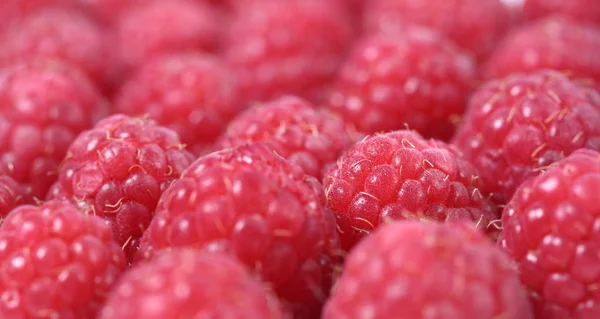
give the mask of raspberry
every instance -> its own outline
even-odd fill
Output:
[[[499,244],[517,261],[520,269],[521,279],[528,291],[535,306],[537,318],[551,319],[574,318],[600,318],[600,296],[596,288],[600,283],[600,231],[600,210],[597,204],[597,191],[600,186],[600,153],[590,150],[578,150],[549,168],[544,174],[529,179],[519,187],[514,196],[505,209],[502,219],[504,227]]]
[[[349,18],[342,9],[333,2],[320,0],[284,1],[271,0],[251,3],[235,15],[225,41],[226,58],[235,69],[240,79],[245,97],[252,101],[266,101],[285,95],[297,95],[313,102],[321,101],[326,93],[326,87],[332,79],[341,59],[353,36],[352,28]]]
[[[470,100],[467,113],[453,141],[471,163],[479,169],[483,183],[482,193],[491,195],[497,203],[503,204],[511,198],[516,188],[529,176],[536,175],[547,166],[580,148],[600,149],[600,94],[592,89],[579,85],[564,75],[554,71],[541,70],[528,75],[516,74],[503,79],[489,82],[476,91]]]
[[[553,16],[516,29],[501,43],[485,65],[483,73],[488,78],[501,78],[514,73],[527,73],[542,69],[553,69],[566,72],[578,77],[598,81],[597,85],[600,89],[600,59],[596,56],[600,49],[600,27],[584,24],[566,17]]]
[[[135,253],[139,238],[149,224],[161,193],[170,185],[193,160],[192,155],[181,148],[181,143],[177,134],[171,130],[157,125],[154,121],[140,118],[133,118],[123,115],[115,115],[102,120],[92,129],[81,133],[70,147],[60,169],[58,181],[49,193],[49,199],[63,199],[72,202],[83,212],[101,217],[112,227],[116,240],[120,243],[129,258]]]
[[[38,207],[26,205],[15,209],[6,218],[0,227],[0,318],[95,318],[109,291],[126,266],[125,258],[118,244],[114,241],[108,226],[99,218],[80,214],[75,207],[65,202],[49,201]]]
[[[120,17],[120,15],[130,7],[145,0],[73,0],[78,3],[82,10],[102,23],[109,26],[115,23]]]
[[[75,65],[80,68],[96,83],[100,85],[106,84],[108,74],[107,70],[108,66],[106,40],[104,32],[83,14],[73,10],[59,9],[46,9],[25,18],[8,30],[5,35],[0,41],[0,65],[10,65],[16,61],[36,57],[45,57],[61,59]]]
[[[0,171],[0,224],[3,217],[5,217],[10,211],[16,207],[25,203],[28,199],[28,189],[24,187],[18,183],[12,178],[8,175]]]
[[[166,53],[199,50],[206,50],[210,51],[216,48],[219,23],[216,13],[211,7],[202,3],[183,0],[171,0],[167,1],[153,0],[151,1],[142,1],[139,5],[133,6],[124,12],[116,23],[115,28],[117,64],[121,67],[120,72],[127,72],[143,63],[148,58]]]
[[[397,318],[399,314],[406,319],[436,318],[453,319],[526,319],[533,318],[530,305],[509,258],[473,228],[463,225],[450,225],[402,220],[383,227],[359,244],[349,256],[340,279],[324,311],[323,319],[352,318],[369,318],[374,319]]]
[[[419,25],[429,27],[444,34],[450,39],[459,45],[471,51],[480,59],[485,57],[494,47],[497,41],[502,37],[509,26],[510,19],[509,10],[498,0],[373,0],[365,2],[364,24],[367,30],[393,33],[410,25]]]
[[[600,23],[600,7],[597,0],[573,0],[565,1],[543,0],[524,0],[523,9],[525,16],[529,19],[535,19],[540,18],[554,14],[563,14],[580,20],[584,20],[592,22]]]
[[[201,252],[189,248],[162,252],[155,260],[136,266],[122,278],[111,294],[102,312],[101,319],[134,319],[138,318],[153,319],[176,318],[253,318],[276,319],[283,318],[274,300],[268,296],[260,283],[254,280],[243,266],[234,259],[222,254]]]
[[[435,140],[425,140],[417,133],[409,131],[394,131],[386,134],[371,136],[351,147],[326,174],[324,180],[327,202],[336,215],[341,242],[344,249],[349,250],[366,234],[392,219],[421,219],[439,221],[450,221],[463,220],[476,222],[485,229],[491,221],[497,219],[477,188],[481,186],[475,169],[458,155],[455,150],[443,142]]]
[[[229,124],[227,131],[221,139],[219,143],[220,148],[228,148],[254,142],[265,142],[279,155],[302,167],[306,173],[320,179],[325,166],[333,162],[351,145],[353,136],[342,121],[327,111],[314,109],[312,105],[303,99],[287,96],[245,111]]]
[[[269,148],[261,144],[251,144],[218,152],[196,160],[162,196],[156,216],[144,235],[136,258],[143,259],[151,258],[154,251],[170,247],[192,247],[229,252],[243,262],[271,287],[285,303],[285,307],[295,312],[298,318],[317,318],[321,306],[329,291],[333,267],[337,260],[339,244],[335,229],[335,220],[330,211],[326,209],[321,187],[315,178],[304,174],[301,168],[279,157]]]
[[[82,131],[91,127],[98,120],[108,113],[108,105],[87,77],[78,70],[60,62],[47,60],[36,60],[31,62],[19,63],[0,70],[0,170],[6,172],[17,181],[31,187],[33,196],[41,199],[45,197],[48,189],[55,180],[57,167],[74,138]]]
[[[398,35],[376,35],[368,37],[356,45],[350,57],[342,66],[329,103],[331,109],[341,114],[344,119],[356,126],[357,130],[368,133],[401,129],[406,125],[426,136],[444,139],[449,139],[454,131],[454,124],[463,112],[467,97],[473,88],[476,78],[476,67],[472,58],[443,37],[427,29],[413,27]]]
[[[201,154],[220,134],[229,121],[243,109],[244,105],[240,98],[237,84],[234,74],[216,58],[199,53],[178,53],[154,59],[143,65],[123,85],[116,98],[116,109],[120,112],[132,115],[139,115],[148,114],[159,123],[175,130],[194,153]]]

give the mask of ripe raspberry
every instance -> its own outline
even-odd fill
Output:
[[[547,166],[580,148],[600,149],[600,94],[592,89],[581,86],[558,72],[543,70],[527,75],[516,74],[503,79],[487,83],[474,93],[470,101],[467,113],[453,142],[463,153],[466,159],[479,169],[483,183],[482,193],[491,194],[497,203],[503,204],[511,198],[516,188],[529,176],[536,175]]]
[[[120,17],[120,15],[130,7],[145,0],[73,0],[78,3],[81,9],[101,23],[109,26],[115,23]]]
[[[193,249],[179,249],[163,252],[154,260],[136,266],[122,278],[109,297],[100,319],[135,319],[139,318],[150,319],[179,318],[251,318],[278,319],[283,317],[275,301],[265,291],[261,284],[252,277],[243,266],[234,259],[222,254],[201,252]]]
[[[170,247],[194,247],[229,252],[236,256],[265,281],[298,317],[315,318],[329,292],[333,267],[337,260],[339,244],[335,229],[335,220],[330,211],[326,209],[321,187],[317,180],[305,174],[301,168],[279,157],[269,148],[261,144],[251,144],[214,153],[198,159],[182,175],[162,196],[156,216],[143,237],[138,257],[150,258],[154,251]]]
[[[350,57],[342,67],[330,99],[330,108],[342,115],[344,119],[356,126],[357,130],[367,133],[403,129],[406,125],[426,136],[447,139],[453,135],[456,120],[462,115],[467,98],[474,86],[477,72],[474,59],[441,36],[428,29],[420,28],[411,28],[398,35],[377,35],[368,37],[356,45]]]
[[[514,197],[508,204],[502,217],[504,228],[499,244],[518,262],[522,281],[528,290],[536,308],[537,318],[550,319],[576,318],[581,319],[600,318],[600,297],[597,288],[600,283],[600,231],[600,210],[597,203],[597,192],[600,187],[600,153],[590,150],[578,150],[566,158],[558,162],[541,175],[527,180],[516,192]]]
[[[287,96],[245,111],[229,124],[227,131],[221,138],[219,144],[220,148],[229,148],[255,142],[265,142],[279,155],[302,167],[305,173],[321,179],[324,166],[333,162],[352,144],[354,136],[340,119],[327,111],[314,109],[312,105],[304,100],[296,97]]]
[[[108,74],[107,70],[108,66],[106,38],[103,30],[81,13],[74,10],[56,9],[46,9],[27,17],[9,29],[0,41],[0,65],[6,66],[12,64],[16,61],[30,59],[34,57],[44,57],[57,58],[73,64],[82,69],[96,83],[100,85],[106,84]]]
[[[154,59],[143,65],[125,82],[117,95],[115,104],[117,111],[131,115],[139,115],[148,114],[159,123],[176,131],[194,153],[201,154],[221,133],[229,121],[243,109],[244,104],[241,100],[236,80],[234,74],[216,58],[198,53],[178,53]]]
[[[285,95],[297,95],[313,102],[320,101],[326,93],[326,87],[330,82],[353,35],[349,17],[333,2],[318,0],[292,1],[271,1],[252,2],[234,17],[225,42],[226,58],[235,69],[240,79],[245,97],[252,101],[266,101]]]
[[[116,45],[118,65],[122,68],[121,72],[127,72],[143,63],[148,58],[166,53],[199,50],[213,50],[216,46],[219,23],[216,13],[211,7],[200,2],[181,0],[171,0],[167,1],[153,0],[151,1],[142,1],[139,5],[133,6],[124,12],[117,22],[115,28]]]
[[[575,76],[598,81],[598,85],[600,89],[600,60],[597,55],[600,50],[600,28],[584,24],[566,17],[553,16],[516,29],[501,43],[485,65],[483,73],[488,78],[501,78],[514,73],[525,73],[543,69],[553,69],[567,72]]]
[[[65,64],[48,60],[37,60],[29,62],[16,64],[0,70],[0,169],[7,173],[18,182],[31,186],[33,196],[41,199],[45,197],[48,189],[55,180],[57,167],[74,138],[82,131],[91,127],[98,120],[108,113],[108,104],[102,98],[97,90],[85,75]]]
[[[0,318],[95,318],[108,293],[126,266],[125,258],[118,244],[114,241],[109,228],[100,218],[80,214],[75,207],[65,202],[49,201],[38,207],[26,205],[15,209],[6,218],[0,227],[0,296]]]
[[[101,121],[92,129],[80,134],[70,147],[60,169],[58,181],[49,193],[49,199],[65,199],[75,204],[81,211],[104,218],[113,229],[117,242],[123,245],[123,249],[129,258],[135,253],[139,238],[149,224],[161,193],[170,185],[193,160],[192,155],[181,148],[181,143],[176,133],[149,120],[140,118],[133,118],[123,115],[114,115]]]
[[[528,19],[535,19],[540,18],[554,14],[564,14],[579,20],[584,20],[597,23],[600,23],[600,7],[597,0],[572,0],[566,1],[544,0],[524,0],[523,8],[524,14]]]
[[[458,155],[456,151],[443,142],[435,140],[425,140],[417,133],[409,131],[394,131],[386,134],[371,136],[351,147],[327,172],[324,179],[324,186],[328,203],[336,215],[339,233],[343,248],[349,250],[365,235],[391,219],[422,219],[438,221],[448,221],[465,220],[475,222],[485,230],[491,221],[497,219],[477,188],[481,186],[475,169]]]
[[[453,319],[526,319],[533,318],[530,305],[509,258],[478,232],[469,226],[458,224],[452,226],[427,222],[403,221],[383,227],[356,247],[347,259],[344,270],[332,296],[325,308],[323,319],[360,318],[382,319],[397,318],[399,313],[406,319],[436,318]]]
[[[411,25],[422,25],[443,33],[450,39],[466,49],[471,51],[480,58],[484,58],[493,48],[509,27],[510,18],[509,11],[499,0],[373,0],[365,2],[364,24],[366,29],[372,31],[393,32]]]

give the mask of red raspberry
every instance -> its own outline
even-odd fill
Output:
[[[234,259],[222,254],[201,252],[191,249],[178,249],[160,253],[157,258],[149,262],[137,265],[122,278],[109,297],[99,319],[135,319],[139,318],[150,319],[179,318],[234,318],[279,319],[283,317],[275,301],[265,291],[261,284],[252,277],[243,266]]]
[[[440,221],[466,220],[475,222],[484,229],[496,218],[477,188],[481,186],[475,169],[458,155],[456,151],[443,142],[435,140],[425,140],[417,133],[410,131],[394,131],[386,134],[371,136],[351,147],[328,171],[324,179],[327,201],[337,217],[339,234],[344,249],[349,250],[363,237],[390,219],[422,219]]]
[[[566,17],[554,16],[524,26],[516,29],[499,45],[484,67],[483,73],[488,78],[501,78],[514,73],[525,73],[543,69],[553,69],[567,72],[581,78],[587,78],[598,81],[598,85],[600,89],[600,59],[597,58],[600,51],[600,27],[584,24]]]
[[[234,17],[225,42],[226,57],[236,70],[244,90],[244,96],[250,100],[267,101],[287,94],[297,95],[315,102],[321,100],[326,93],[326,88],[333,76],[344,53],[352,38],[352,27],[348,16],[333,2],[320,0],[284,1],[271,0],[252,3]]]
[[[568,318],[587,319],[600,318],[600,297],[597,288],[600,283],[600,212],[597,193],[600,188],[600,153],[590,150],[578,150],[566,158],[558,162],[541,175],[527,180],[517,191],[505,209],[502,219],[504,227],[499,244],[517,261],[520,270],[521,280],[528,290],[537,312],[537,318],[550,319],[561,319]]]
[[[516,74],[500,80],[490,82],[481,87],[471,98],[468,111],[453,142],[463,153],[466,158],[479,169],[483,182],[482,192],[493,196],[497,203],[503,204],[511,198],[516,188],[529,176],[536,175],[547,166],[580,148],[588,148],[600,150],[600,94],[592,89],[581,86],[558,72],[542,70],[528,75]]]
[[[58,181],[49,193],[49,198],[65,199],[73,203],[83,212],[104,218],[113,229],[117,242],[123,245],[127,256],[131,257],[137,247],[138,240],[150,222],[160,195],[174,180],[178,179],[181,173],[193,160],[192,155],[184,150],[177,134],[171,130],[158,125],[153,121],[140,118],[133,118],[122,115],[115,115],[101,121],[92,129],[81,133],[70,147],[59,172]]]
[[[31,186],[33,195],[41,199],[45,197],[48,189],[55,180],[57,167],[74,138],[82,131],[91,127],[98,120],[108,114],[107,103],[102,98],[97,90],[85,75],[67,65],[55,61],[43,60],[37,60],[18,64],[0,70],[0,167],[18,182]]]
[[[509,27],[510,18],[509,11],[499,0],[372,0],[365,3],[364,25],[367,30],[393,33],[410,25],[420,25],[429,27],[445,34],[448,38],[482,58],[490,52]]]
[[[107,54],[106,38],[103,30],[81,13],[73,10],[53,9],[47,9],[32,15],[17,23],[7,31],[5,35],[0,41],[0,65],[9,65],[18,60],[29,59],[33,57],[44,57],[57,58],[71,63],[82,69],[96,83],[100,85],[106,84],[108,63]]]
[[[4,173],[3,174],[0,168],[0,224],[3,218],[13,209],[18,206],[23,204],[28,201],[29,194],[29,190],[25,187],[21,185],[8,175]]]
[[[197,50],[213,50],[216,46],[219,23],[216,13],[213,8],[200,2],[181,0],[172,0],[166,1],[152,0],[150,1],[142,1],[139,5],[133,6],[124,12],[115,26],[117,64],[122,68],[121,72],[127,72],[143,63],[148,58],[166,53]]]
[[[566,1],[546,0],[524,0],[523,9],[525,16],[529,19],[535,19],[554,14],[563,14],[581,20],[586,20],[592,22],[600,23],[600,6],[597,0],[570,0]]]
[[[243,109],[244,105],[240,98],[236,80],[231,71],[218,60],[210,56],[197,53],[179,53],[154,59],[143,65],[125,82],[117,96],[115,104],[118,111],[126,114],[135,115],[148,114],[160,123],[176,131],[193,152],[197,154],[203,153],[208,145],[215,141],[229,121]]]
[[[193,247],[230,252],[246,264],[266,282],[298,317],[315,318],[330,289],[332,269],[337,260],[339,244],[335,229],[335,220],[330,211],[326,209],[321,186],[316,179],[305,174],[300,167],[284,160],[263,144],[252,144],[214,153],[198,159],[182,175],[162,196],[156,216],[144,235],[138,255],[142,258],[150,258],[154,251],[170,247]]]
[[[462,115],[467,98],[474,86],[477,72],[473,59],[443,37],[427,29],[421,28],[411,28],[400,34],[370,36],[357,44],[350,57],[342,67],[330,99],[330,107],[349,122],[354,124],[359,131],[371,133],[401,129],[407,125],[425,136],[448,139],[453,135],[456,120]]]
[[[121,14],[131,6],[147,0],[75,0],[83,10],[100,22],[106,25],[112,25],[119,19]]]
[[[354,318],[365,318],[378,319],[397,318],[399,313],[405,319],[437,318],[450,319],[533,319],[530,305],[509,258],[477,231],[466,225],[448,225],[424,222],[404,221],[393,223],[382,228],[359,244],[349,256],[340,279],[331,298],[325,308],[323,319]]]
[[[314,109],[312,105],[304,100],[296,97],[287,96],[245,111],[229,124],[227,131],[221,139],[219,143],[220,148],[228,148],[254,142],[265,142],[279,155],[302,167],[306,173],[320,179],[325,166],[335,161],[352,143],[353,135],[340,119],[327,111]]]
[[[125,258],[119,246],[113,239],[110,229],[100,218],[80,214],[75,207],[65,202],[49,201],[38,207],[26,205],[15,209],[6,218],[0,227],[0,297],[0,318],[95,318],[108,293],[126,266]]]

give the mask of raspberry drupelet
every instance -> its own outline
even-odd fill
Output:
[[[103,220],[94,216],[87,216],[78,212],[77,208],[66,202],[58,201],[49,201],[39,206],[24,205],[17,208],[10,213],[0,226],[0,304],[0,318],[70,318],[95,319],[107,295],[126,267],[126,261],[120,247],[114,240],[110,229]]]
[[[527,75],[517,74],[485,84],[473,94],[469,103],[468,110],[453,142],[479,171],[483,182],[481,191],[486,195],[490,194],[496,203],[505,204],[512,196],[515,190],[527,177],[535,175],[554,162],[581,148],[600,150],[600,94],[592,88],[579,85],[568,77],[555,71],[541,70]]]
[[[596,81],[596,87],[600,89],[600,60],[597,55],[600,50],[600,25],[586,24],[568,17],[560,16],[552,16],[515,29],[501,42],[484,66],[482,71],[485,77],[490,79],[501,78],[516,73],[528,73],[542,69],[552,69],[568,73],[576,77],[589,81]]]
[[[116,63],[119,69],[117,75],[121,76],[136,68],[150,58],[168,53],[199,50],[212,51],[216,49],[219,30],[219,22],[217,14],[212,7],[200,1],[178,0],[163,1],[159,0],[141,1],[142,2],[131,6],[121,14],[114,27],[115,31]]]
[[[212,252],[204,252],[193,249],[164,250],[154,260],[136,266],[123,277],[110,295],[99,319],[126,319],[207,318],[284,319],[275,299],[268,295],[261,283],[251,276],[245,267],[236,260],[224,254]],[[153,281],[158,284],[148,284]]]
[[[122,86],[115,99],[115,107],[118,112],[131,115],[142,115],[147,114],[159,123],[176,131],[190,150],[197,155],[204,153],[223,131],[229,121],[235,117],[246,105],[240,96],[235,74],[217,58],[206,54],[197,53],[179,53],[167,55],[151,60],[140,67]]]
[[[4,66],[13,64],[20,60],[26,60],[37,57],[45,57],[63,60],[78,67],[83,71],[101,88],[108,84],[108,70],[110,61],[106,58],[108,54],[107,39],[105,32],[84,14],[73,9],[48,8],[35,13],[14,24],[0,40],[0,65]]]
[[[306,173],[321,180],[324,167],[333,162],[350,146],[357,135],[340,119],[333,114],[324,110],[319,110],[303,99],[291,96],[285,96],[268,103],[263,104],[245,111],[232,121],[218,143],[219,148],[229,148],[255,142],[263,142],[267,144],[279,155],[302,167]]]
[[[438,221],[455,221],[462,220],[474,222],[483,230],[489,230],[492,235],[496,226],[489,224],[496,219],[493,209],[479,191],[481,185],[477,171],[450,146],[441,141],[424,139],[418,133],[410,131],[395,131],[388,133],[369,137],[351,147],[325,174],[324,183],[325,192],[328,204],[336,215],[339,235],[344,249],[349,250],[364,236],[388,221],[398,219],[420,219]]]
[[[82,72],[66,64],[53,60],[37,60],[15,64],[0,70],[0,170],[6,173],[16,181],[31,189],[31,194],[39,199],[45,198],[48,189],[56,179],[57,168],[71,143],[80,132],[93,126],[95,122],[107,115],[109,111],[109,105],[102,97],[96,88]]]
[[[353,37],[353,31],[348,14],[335,3],[331,1],[314,0],[294,1],[264,0],[249,4],[234,15],[224,42],[225,57],[235,70],[241,82],[244,97],[251,101],[268,101],[284,95],[296,95],[315,103],[322,101],[327,93],[327,87],[332,79],[343,56]]]
[[[275,154],[270,148],[261,144],[251,144],[220,151],[196,160],[162,196],[154,219],[143,237],[136,259],[149,259],[158,250],[171,247],[194,247],[214,251],[225,251],[235,256],[264,281],[281,299],[286,309],[292,310],[297,318],[317,318],[322,305],[330,290],[333,270],[340,252],[334,217],[326,207],[321,186],[316,179],[305,174],[301,168]]]
[[[119,114],[103,119],[92,129],[81,133],[71,145],[59,171],[58,181],[53,186],[49,193],[49,199],[63,199],[74,203],[82,212],[104,218],[111,227],[118,243],[122,245],[126,255],[130,260],[137,249],[138,241],[153,216],[159,197],[192,161],[194,157],[182,148],[181,140],[174,131],[158,125],[154,121],[143,118],[134,118]]]
[[[365,2],[364,23],[366,30],[373,32],[395,32],[411,25],[419,25],[431,28],[444,34],[455,43],[472,52],[481,60],[494,48],[497,42],[504,34],[510,26],[510,15],[506,6],[498,0],[372,0]]]
[[[528,290],[535,307],[537,318],[550,319],[561,319],[568,318],[587,319],[600,318],[600,297],[597,288],[600,284],[600,212],[597,193],[600,188],[600,153],[590,150],[577,150],[569,156],[553,165],[541,175],[529,179],[520,186],[512,199],[507,205],[502,216],[503,228],[499,243],[501,247],[515,259],[520,269],[521,281]]]
[[[477,68],[472,57],[443,36],[429,29],[417,27],[413,27],[394,34],[382,34],[368,36],[356,44],[349,57],[342,65],[336,79],[329,103],[330,109],[340,114],[346,121],[355,125],[357,130],[367,134],[409,128],[417,131],[427,137],[432,137],[448,140],[454,132],[456,123],[464,111],[466,100],[476,84]]]
[[[2,223],[2,219],[13,209],[30,201],[29,196],[30,190],[17,182],[7,174],[2,172],[2,170],[0,167],[0,224]]]
[[[413,319],[433,318],[454,319],[533,319],[531,307],[511,261],[506,255],[478,231],[468,225],[463,224],[451,225],[427,222],[401,221],[383,227],[359,244],[349,255],[345,267],[333,293],[325,308],[323,319],[357,319],[361,318],[382,319],[394,318]]]

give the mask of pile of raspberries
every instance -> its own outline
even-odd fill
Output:
[[[600,319],[600,1],[593,0],[0,0],[0,319]]]

